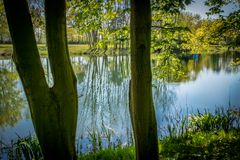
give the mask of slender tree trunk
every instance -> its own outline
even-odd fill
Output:
[[[3,42],[3,37],[1,33],[0,38],[0,44],[4,43]]]
[[[96,30],[92,30],[91,32],[92,38],[92,42],[94,47],[95,47],[98,41],[98,37],[97,34],[98,34]]]
[[[130,112],[134,134],[136,153],[136,160],[158,160],[158,152],[157,131],[155,113],[152,96],[152,79],[150,57],[150,51],[151,29],[151,11],[150,0],[131,0],[131,78]]]
[[[93,45],[92,44],[91,33],[89,32],[87,32],[88,42],[89,40],[90,49],[92,49]]]
[[[77,100],[76,79],[71,66],[69,58],[66,37],[66,25],[65,4],[65,0],[45,0],[46,18],[46,23],[47,41],[50,63],[53,75],[54,85],[51,89],[47,84],[37,47],[30,15],[26,0],[4,0],[4,4],[14,48],[13,58],[24,88],[27,99],[30,107],[31,115],[34,126],[45,160],[61,159],[68,160],[76,159],[75,148],[75,138],[77,114]]]

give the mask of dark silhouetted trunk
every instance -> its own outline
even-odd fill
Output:
[[[132,123],[134,134],[136,153],[136,160],[158,160],[158,151],[157,130],[155,114],[152,95],[152,79],[150,57],[151,26],[151,11],[150,0],[131,0],[131,81],[130,85],[131,89],[130,102],[130,111]]]
[[[46,18],[46,23],[47,41],[50,63],[53,75],[54,86],[50,89],[46,81],[44,71],[41,62],[37,47],[30,15],[28,5],[26,0],[4,0],[4,4],[14,48],[13,59],[22,82],[30,108],[32,119],[38,139],[44,155],[45,160],[61,159],[68,160],[76,159],[75,146],[75,138],[77,115],[77,109],[78,103],[77,98],[76,79],[70,63],[67,45],[66,32],[66,23],[65,0],[45,0]]]

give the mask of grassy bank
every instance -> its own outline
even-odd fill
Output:
[[[228,132],[223,131],[225,130],[221,130],[216,132],[199,132],[181,137],[167,137],[159,142],[159,155],[160,159],[165,160],[173,159],[186,160],[195,160],[199,159],[204,160],[221,159],[236,160],[240,159],[240,154],[239,150],[240,146],[240,132],[236,130],[231,130]],[[98,151],[94,153],[87,153],[89,154],[79,156],[79,160],[134,160],[135,158],[134,147],[127,147],[127,148],[107,149]]]
[[[80,55],[86,53],[89,49],[88,45],[84,44],[69,44],[68,47],[69,47],[69,51],[71,55]],[[0,44],[0,55],[2,54],[11,55],[13,51],[12,45],[10,44]],[[45,44],[38,44],[39,53],[43,56],[47,56],[47,48]]]
[[[102,150],[94,153],[90,153],[85,155],[80,155],[78,159],[79,160],[134,160],[135,158],[135,154],[134,147],[127,147],[125,148],[109,149]]]
[[[68,46],[69,48],[69,52],[71,56],[86,55],[100,56],[107,55],[125,55],[130,53],[129,50],[125,49],[120,50],[116,50],[110,47],[111,48],[107,50],[101,49],[90,49],[88,45],[86,44],[69,44]],[[0,44],[0,56],[3,56],[10,57],[13,51],[12,46],[11,44]],[[212,53],[216,54],[216,53],[220,54],[225,52],[229,50],[228,49],[228,48],[223,46],[224,47],[211,47],[207,49],[200,53],[198,54],[212,54]],[[46,44],[38,44],[39,53],[43,56],[47,56],[47,49]],[[240,48],[238,47],[236,48],[231,48],[229,51],[240,51]],[[157,54],[152,54],[153,59],[154,57]],[[193,52],[189,54],[196,54],[194,53]]]
[[[239,150],[240,146],[240,108],[231,108],[227,110],[219,109],[213,114],[208,112],[192,114],[192,115],[183,118],[180,122],[181,125],[168,123],[167,128],[169,133],[164,137],[159,140],[159,158],[165,160],[173,159],[184,160],[212,160],[219,159],[236,160],[240,159],[240,154]],[[19,157],[25,157],[25,159],[42,159],[42,153],[36,138],[30,136],[25,138],[20,138],[8,145],[7,145],[0,141],[0,146],[4,146],[0,150],[0,154],[5,153],[11,159],[23,159]],[[79,160],[135,160],[134,146],[123,147],[122,145],[115,147],[111,146],[108,148],[89,151],[88,153],[79,153]]]
[[[109,48],[108,50],[102,49],[90,49],[88,45],[86,44],[69,44],[68,46],[70,55],[72,56],[87,55],[96,56],[113,55],[125,55],[129,54],[129,51],[126,49],[117,49]],[[13,51],[12,45],[10,44],[0,44],[0,57],[2,56],[6,57],[10,57]],[[38,44],[38,49],[41,56],[47,56],[48,53],[47,50],[46,44]]]
[[[166,128],[168,131],[168,135],[159,140],[159,155],[160,159],[167,160],[171,159],[186,160],[199,160],[197,159],[205,160],[222,159],[235,160],[240,159],[240,154],[239,150],[240,146],[240,108],[230,108],[226,110],[222,108],[218,108],[214,113],[206,112],[193,114],[180,120],[180,119],[172,117],[173,120],[167,124]],[[133,160],[134,158],[134,147],[126,147],[128,148],[123,148],[100,150],[96,152],[91,152],[85,155],[79,156],[79,160],[95,160],[99,159],[110,160],[124,160],[123,156],[124,157],[129,157],[126,159]]]
[[[167,160],[171,159],[186,160],[198,160],[196,159],[206,160],[221,159],[236,160],[240,159],[240,154],[239,150],[240,146],[240,134],[239,130],[229,130],[229,132],[225,132],[224,130],[220,130],[215,132],[199,132],[179,137],[167,137],[159,141],[159,155],[160,159]],[[40,148],[35,138],[31,138],[27,138],[19,139],[17,142],[13,143],[11,147],[5,149],[5,153],[7,152],[9,159],[23,159],[18,157],[24,157],[27,159],[42,159],[42,154]],[[129,147],[123,148],[119,147],[114,149],[110,148],[105,149],[94,152],[90,152],[86,154],[79,155],[78,160],[135,160],[135,154],[134,147]]]

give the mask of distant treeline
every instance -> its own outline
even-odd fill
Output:
[[[208,13],[209,16],[213,14],[219,14],[218,18],[210,19],[212,18],[204,19],[198,15],[186,12],[184,10],[186,6],[193,2],[190,0],[179,1],[179,3],[168,3],[161,0],[152,0],[152,51],[156,53],[158,52],[171,51],[175,52],[184,51],[200,52],[202,50],[211,46],[222,47],[236,47],[240,45],[240,17],[239,2],[231,1],[239,7],[227,16],[221,16],[221,8],[229,3],[224,1],[217,5],[210,0],[205,2],[207,6],[211,7]],[[88,44],[90,48],[102,48],[104,49],[113,48],[117,49],[122,48],[129,48],[130,44],[130,1],[126,0],[110,0],[106,1],[100,0],[90,0],[86,1],[72,0],[67,2],[67,22],[68,42],[71,44]],[[45,24],[44,5],[43,0],[30,0],[29,5],[37,43],[45,43]],[[0,0],[0,43],[11,43],[11,38],[9,32],[5,13],[2,0]]]

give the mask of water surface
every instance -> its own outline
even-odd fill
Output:
[[[130,74],[130,56],[107,56],[105,57],[72,57],[71,59],[78,81],[79,109],[78,113],[77,136],[77,143],[79,151],[83,152],[94,149],[93,139],[100,136],[104,146],[113,145],[126,145],[132,143],[132,134],[128,106],[128,93]],[[165,135],[164,125],[166,124],[166,117],[175,117],[194,113],[198,111],[208,110],[213,113],[217,107],[222,107],[226,108],[230,106],[240,107],[240,67],[234,67],[232,64],[240,55],[235,53],[220,54],[191,56],[182,60],[184,65],[183,67],[186,74],[187,78],[176,82],[172,81],[167,82],[153,79],[153,95],[157,118],[159,136]],[[9,142],[13,139],[17,138],[18,135],[23,137],[34,133],[27,102],[23,90],[22,86],[12,60],[7,59],[0,60],[0,139],[5,142]],[[51,74],[47,58],[42,58],[47,80],[50,86],[52,85],[51,78]],[[154,67],[155,61],[152,62]]]

